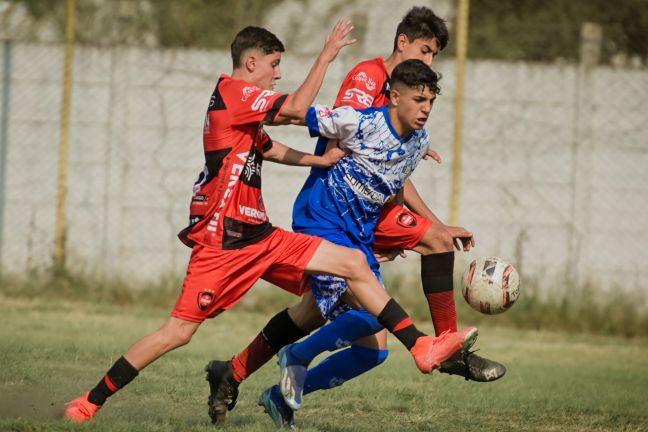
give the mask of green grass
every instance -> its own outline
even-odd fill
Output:
[[[550,291],[543,290],[534,279],[527,278],[523,281],[520,298],[510,311],[496,316],[485,316],[470,309],[461,296],[460,277],[455,276],[455,293],[458,315],[472,325],[493,325],[523,329],[561,331],[630,337],[648,337],[648,299],[644,291],[630,292],[624,287],[613,287],[607,291],[588,283],[580,285],[567,281],[558,284]],[[45,269],[32,271],[26,276],[0,275],[0,294],[13,298],[29,298],[51,295],[59,299],[72,300],[83,299],[96,303],[129,306],[143,304],[159,307],[167,307],[176,300],[183,279],[176,275],[162,276],[159,280],[132,284],[118,278],[101,278],[96,275],[65,271],[59,272]],[[384,270],[385,284],[390,292],[417,321],[429,320],[428,307],[422,296],[422,290],[418,272],[409,273],[395,272],[387,265]],[[262,281],[247,296],[238,308],[250,312],[262,312],[269,315],[298,301],[295,297]]]
[[[485,322],[480,326],[479,353],[507,364],[508,373],[502,380],[489,384],[466,382],[459,378],[436,374],[425,376],[418,373],[405,350],[394,340],[392,354],[381,367],[337,389],[308,396],[297,417],[300,430],[307,431],[618,431],[648,431],[648,341],[641,338],[627,338],[494,327]],[[148,304],[126,306],[109,302],[60,300],[53,291],[33,296],[0,295],[0,431],[214,431],[206,414],[207,385],[201,368],[211,358],[226,358],[235,353],[257,333],[271,314],[250,312],[244,304],[203,326],[189,345],[168,355],[148,368],[130,385],[111,399],[92,424],[75,426],[59,419],[64,403],[95,384],[110,366],[137,338],[157,328],[166,318],[173,302],[161,307]],[[257,394],[277,379],[276,364],[268,364],[242,385],[239,402],[223,431],[256,431],[275,430],[272,424],[256,403]]]

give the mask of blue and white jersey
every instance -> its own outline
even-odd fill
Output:
[[[400,191],[428,149],[429,137],[424,128],[402,137],[394,130],[389,118],[387,106],[357,111],[347,105],[334,109],[317,104],[309,109],[306,119],[311,135],[340,140],[339,146],[351,152],[333,167],[325,169],[313,169],[296,200],[293,211],[293,231],[326,237],[326,233],[343,231],[353,242],[367,246],[370,251],[374,241],[374,230],[379,219],[382,206]]]

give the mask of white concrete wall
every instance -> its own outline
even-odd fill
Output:
[[[460,263],[475,255],[499,255],[514,261],[525,277],[541,277],[547,286],[558,283],[564,274],[609,286],[617,282],[624,287],[648,289],[648,271],[642,253],[648,237],[648,72],[597,68],[588,76],[579,75],[577,66],[490,62],[468,63],[460,221],[477,234],[476,252],[461,257]],[[204,113],[219,72],[230,72],[229,53],[221,52],[78,47],[75,54],[68,206],[68,256],[72,266],[143,279],[184,271],[189,250],[174,237],[186,222],[192,183],[203,164],[201,135]],[[50,262],[53,248],[62,76],[62,46],[17,44],[12,47],[10,100],[9,120],[8,162],[5,171],[2,270],[21,273]],[[442,219],[448,219],[452,152],[454,62],[441,59],[434,67],[443,73],[442,91],[428,126],[435,147],[445,159],[441,166],[425,161],[413,177],[424,198]],[[264,196],[272,222],[289,228],[292,202],[308,170],[264,164]],[[331,104],[346,71],[367,55],[349,52],[332,65],[318,101]],[[281,91],[293,91],[305,76],[313,56],[287,53],[282,61]],[[312,149],[314,142],[298,127],[270,127],[271,136],[303,150]],[[415,256],[390,268],[398,271],[417,272]]]

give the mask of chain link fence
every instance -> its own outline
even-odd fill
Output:
[[[648,68],[594,64],[511,62],[469,59],[467,66],[459,219],[459,223],[475,232],[478,248],[460,257],[463,263],[476,256],[499,255],[514,262],[525,278],[536,278],[542,286],[559,286],[567,281],[592,282],[601,286],[647,290],[648,271],[641,251],[648,240],[648,92]],[[114,276],[146,280],[183,272],[190,252],[176,238],[176,233],[186,225],[192,181],[202,168],[202,119],[219,73],[232,70],[228,51],[158,49],[116,46],[102,47],[76,46],[74,55],[68,176],[66,262],[69,267]],[[2,149],[0,161],[0,271],[22,274],[53,263],[64,49],[64,45],[5,40],[0,58]],[[444,53],[434,67],[443,74],[442,91],[427,128],[445,163],[422,162],[412,179],[427,203],[446,222],[449,216],[455,65],[450,53]],[[272,223],[289,228],[293,201],[307,174],[307,169],[264,164],[264,196]],[[365,51],[344,53],[331,68],[317,102],[332,103],[345,73],[359,61],[375,53]],[[283,58],[280,91],[294,91],[306,74],[315,55],[290,53],[290,49]],[[293,126],[269,128],[270,136],[306,152],[315,146],[305,130]],[[389,265],[392,272],[417,273],[416,256]]]

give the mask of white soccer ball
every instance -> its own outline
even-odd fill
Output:
[[[515,303],[519,296],[520,279],[517,270],[509,263],[497,257],[478,258],[470,263],[462,278],[462,293],[467,303],[474,309],[482,313],[490,315],[499,314],[506,311]]]

